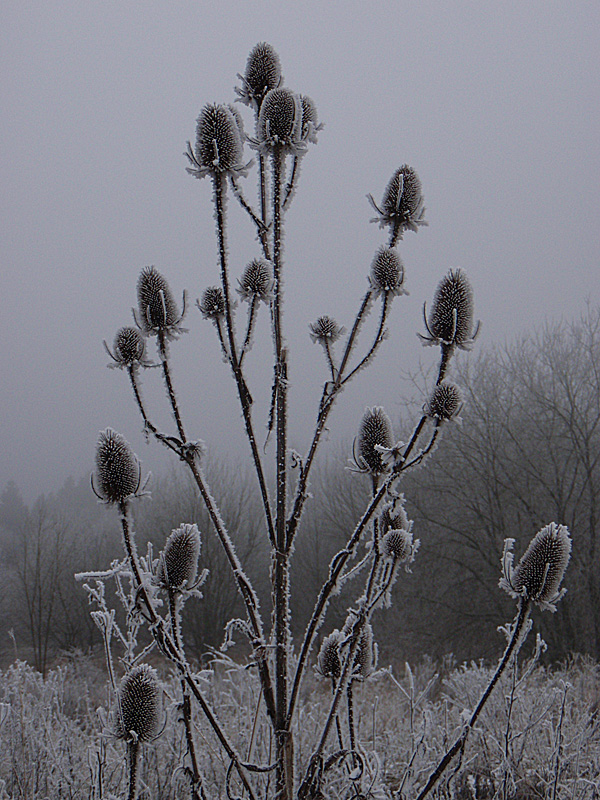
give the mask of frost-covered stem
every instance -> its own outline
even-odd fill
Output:
[[[129,779],[128,800],[135,800],[136,796],[137,780],[137,773],[139,749],[139,743],[136,741],[129,741],[127,744],[127,752],[129,771]]]
[[[442,422],[436,418],[435,427],[430,440],[426,447],[420,451],[418,455],[409,462],[405,462],[404,469],[407,470],[418,464],[421,461],[431,452],[437,440]]]
[[[401,221],[399,217],[396,217],[393,224],[390,234],[389,247],[392,248],[396,246],[398,239],[400,233],[402,229]]]
[[[184,677],[180,675],[180,681],[182,696],[182,713],[188,751],[191,763],[191,770],[186,767],[191,783],[191,800],[206,800],[199,771],[193,734],[190,700],[190,695]],[[169,610],[173,640],[177,649],[184,655],[183,643],[181,637],[179,610],[177,606],[180,601],[179,595],[169,588],[168,593]]]
[[[428,795],[452,760],[464,746],[468,736],[499,679],[510,660],[518,651],[523,643],[522,634],[529,617],[531,604],[527,598],[522,597],[519,601],[519,608],[512,631],[511,637],[497,668],[474,711],[459,737],[446,753],[430,776],[425,786],[416,799],[421,800]]]
[[[158,332],[159,355],[161,360],[165,384],[181,442],[185,444],[186,438],[172,382],[168,360],[167,345],[165,334],[162,330]]]
[[[341,383],[343,385],[350,381],[355,374],[369,363],[374,356],[379,346],[385,337],[385,332],[384,328],[390,306],[389,292],[386,292],[383,299],[380,319],[377,332],[373,343],[369,351],[359,363],[346,375]]]
[[[448,364],[452,355],[454,351],[454,347],[451,343],[450,345],[443,343],[442,342],[441,347],[441,358],[437,381],[436,380],[436,384],[438,384],[444,379]]]
[[[215,174],[213,179],[215,211],[223,293],[225,301],[225,314],[227,331],[229,343],[229,360],[234,376],[242,409],[244,422],[260,489],[270,542],[274,544],[275,538],[274,525],[262,463],[253,428],[250,411],[252,400],[241,369],[241,362],[238,358],[235,340],[231,308],[227,261],[224,203],[226,184],[223,176]]]
[[[247,212],[257,228],[257,232],[265,258],[271,260],[269,243],[268,238],[268,228],[264,219],[259,219],[254,211],[244,197],[242,191],[234,177],[230,175],[230,184],[235,195],[243,209]]]
[[[229,362],[231,361],[230,353],[226,343],[225,336],[223,331],[222,320],[220,316],[215,319],[215,325],[219,341],[223,355],[226,361]]]
[[[329,340],[325,338],[324,345],[324,349],[326,357],[327,362],[331,373],[332,381],[335,381],[336,377],[336,371],[331,352],[331,346]]]
[[[296,155],[293,159],[292,169],[290,179],[287,184],[285,190],[285,195],[282,207],[284,211],[293,198],[295,191],[295,186],[299,171],[299,164],[300,160]]]
[[[356,749],[356,740],[353,703],[353,684],[351,680],[347,685],[346,694],[348,717],[348,723],[350,742],[350,750],[355,753]]]
[[[239,362],[240,368],[242,365],[244,357],[249,348],[254,329],[254,325],[256,318],[256,313],[259,301],[256,295],[253,295],[250,304],[248,315],[247,329],[243,344],[240,353]]]
[[[346,342],[346,346],[341,360],[338,375],[338,384],[341,380],[350,356],[355,343],[356,338],[369,308],[374,293],[369,288],[363,299],[358,313],[356,317],[351,331]]]
[[[138,384],[136,374],[136,368],[130,365],[127,368],[135,400],[141,414],[146,427],[151,427],[145,411]]]
[[[283,343],[282,324],[282,257],[283,245],[282,200],[281,195],[284,160],[284,153],[277,146],[272,155],[273,197],[273,257],[274,295],[272,305],[273,332],[275,351],[275,372],[276,398],[275,402],[276,452],[276,521],[274,561],[272,578],[273,584],[276,700],[276,724],[275,729],[277,753],[277,793],[281,800],[292,800],[293,784],[293,743],[287,720],[288,686],[289,612],[289,553],[286,537],[287,441],[287,354]]]

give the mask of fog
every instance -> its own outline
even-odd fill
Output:
[[[403,375],[431,364],[435,353],[422,349],[414,333],[422,329],[421,308],[449,267],[464,267],[473,283],[482,330],[478,347],[502,342],[546,321],[577,316],[588,302],[598,304],[600,172],[597,48],[600,8],[592,2],[474,3],[456,0],[415,4],[340,2],[113,2],[7,2],[1,8],[2,128],[1,300],[2,450],[0,487],[13,477],[27,497],[57,489],[67,477],[91,470],[98,431],[110,425],[129,438],[146,466],[158,470],[168,457],[144,441],[125,375],[105,368],[109,359],[101,344],[131,319],[137,274],[151,263],[167,276],[176,297],[186,288],[192,301],[218,277],[209,181],[195,181],[185,172],[185,141],[194,138],[196,118],[205,102],[231,102],[250,47],[265,39],[279,51],[287,86],[313,97],[325,127],[303,161],[300,187],[286,220],[286,333],[292,352],[290,371],[293,445],[304,448],[326,371],[320,348],[310,341],[307,324],[325,312],[348,326],[358,306],[375,249],[383,240],[365,196],[370,191],[378,200],[394,169],[407,162],[422,179],[429,225],[400,242],[409,296],[397,299],[379,362],[356,379],[337,409],[330,437],[350,436],[366,405],[382,404],[396,420],[413,388]],[[191,306],[185,323],[190,332],[173,346],[174,370],[190,434],[227,458],[246,455],[232,381],[220,357],[213,327]],[[267,414],[271,353],[262,320],[250,358],[258,428]],[[231,201],[230,245],[236,273],[259,251],[250,225]],[[145,393],[165,427],[170,423],[166,404],[153,386],[159,376],[145,374]],[[244,189],[251,197],[255,178],[249,177]]]

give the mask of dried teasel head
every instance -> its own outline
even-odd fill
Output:
[[[328,636],[324,638],[317,659],[317,671],[321,676],[330,678],[334,683],[338,680],[341,674],[341,668],[340,647],[343,640],[342,634],[336,629]]]
[[[427,402],[424,407],[424,413],[430,417],[442,421],[457,419],[463,404],[463,399],[461,390],[453,383],[447,380],[444,380],[435,386]]]
[[[270,90],[265,97],[260,110],[257,127],[257,146],[264,151],[279,149],[299,155],[303,154],[306,149],[306,144],[302,138],[302,107],[299,95],[284,87]]]
[[[404,266],[395,248],[382,246],[378,250],[372,262],[369,280],[371,287],[377,296],[381,295],[398,296],[406,293],[402,287],[404,280]]]
[[[189,141],[186,155],[190,164],[186,171],[198,178],[202,178],[209,174],[245,174],[248,165],[243,165],[243,128],[240,117],[230,106],[223,104],[207,104],[202,110],[197,120],[196,141],[193,150]]]
[[[357,633],[358,641],[354,657],[353,678],[359,680],[365,680],[370,677],[376,668],[378,653],[378,648],[374,641],[372,626],[369,622],[365,622]],[[347,619],[342,630],[343,639],[346,644],[351,645],[351,639],[356,621],[356,617],[351,613]]]
[[[555,604],[566,592],[560,585],[569,562],[572,544],[568,529],[563,525],[559,525],[553,522],[541,529],[534,537],[516,567],[513,567],[513,551],[514,539],[506,539],[502,561],[503,573],[499,585],[513,597],[523,597],[537,604],[540,608],[555,611]]]
[[[247,264],[238,283],[239,283],[237,290],[243,300],[251,301],[255,298],[269,304],[271,299],[274,282],[272,265],[270,261],[260,258],[256,258]]]
[[[141,469],[140,464],[130,445],[122,435],[108,428],[100,433],[96,450],[96,472],[92,479],[92,488],[97,496],[105,502],[110,504],[123,502],[128,498],[137,494],[140,488],[141,476]]]
[[[338,340],[345,332],[345,328],[341,326],[330,316],[325,315],[320,317],[314,322],[309,324],[309,330],[310,336],[313,342],[323,344],[332,344]]]
[[[138,328],[131,326],[126,326],[119,329],[115,336],[112,351],[105,341],[103,345],[113,361],[109,366],[111,367],[136,369],[140,366],[150,366],[150,362],[145,357],[145,339]]]
[[[372,196],[367,194],[368,200],[378,215],[370,221],[378,222],[380,227],[392,227],[395,232],[395,238],[401,238],[405,230],[417,231],[419,226],[428,225],[423,218],[425,210],[421,181],[413,168],[405,164],[396,170],[385,189],[381,205],[377,205]]]
[[[479,322],[474,326],[474,305],[472,288],[465,272],[461,269],[451,269],[438,285],[434,297],[431,309],[428,316],[424,305],[424,320],[428,335],[420,336],[424,344],[431,345],[440,344],[450,347],[457,347],[464,350],[470,350],[481,326]]]
[[[365,472],[375,475],[379,475],[389,470],[389,467],[382,458],[382,454],[377,448],[391,448],[393,444],[392,425],[388,416],[382,406],[381,407],[367,408],[360,423],[358,435],[354,442],[353,453],[353,468],[361,472]]]
[[[244,75],[238,75],[242,83],[242,87],[235,90],[240,101],[258,111],[267,92],[280,86],[282,80],[280,59],[273,47],[268,42],[259,42],[251,50],[247,60]]]
[[[406,529],[389,529],[386,534],[382,537],[381,544],[381,550],[384,556],[400,563],[411,562],[413,561],[419,541],[413,541],[413,535],[411,531]]]
[[[172,531],[167,540],[160,557],[157,577],[160,584],[171,591],[178,591],[185,588],[192,588],[196,582],[201,543],[200,533],[197,525],[185,523]]]
[[[153,265],[143,268],[138,278],[137,287],[138,311],[133,313],[135,320],[141,330],[147,334],[154,334],[163,333],[170,337],[177,336],[182,330],[179,326],[185,313],[185,293],[183,300],[183,309],[180,313],[168,283],[162,274]]]
[[[156,671],[145,663],[135,667],[122,678],[118,691],[117,703],[118,707],[115,719],[115,733],[117,737],[127,741],[140,742],[148,742],[156,738],[160,731],[161,725],[161,715],[160,711],[161,697],[161,690]]]
[[[385,534],[388,530],[397,530],[401,529],[408,530],[412,527],[412,523],[409,519],[404,507],[399,502],[388,502],[383,507],[379,516],[379,529],[381,534]]]
[[[201,299],[198,303],[198,307],[204,318],[214,321],[223,317],[225,313],[225,300],[223,292],[219,286],[208,287],[204,292]]]
[[[314,101],[308,95],[300,95],[301,108],[302,112],[301,129],[301,136],[303,140],[316,144],[317,142],[317,133],[323,128],[323,124],[318,122],[317,111]]]

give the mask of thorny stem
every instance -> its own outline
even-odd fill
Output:
[[[285,190],[285,196],[283,201],[282,210],[285,210],[293,197],[295,188],[296,181],[299,170],[299,158],[294,156],[290,179],[287,184]]]
[[[135,800],[136,796],[137,780],[137,770],[138,764],[139,744],[137,741],[129,741],[127,744],[127,752],[129,768],[129,781],[128,800]]]
[[[422,800],[428,795],[452,760],[464,747],[468,736],[500,677],[510,660],[518,651],[523,643],[522,634],[529,617],[531,604],[529,599],[522,597],[519,601],[519,607],[513,628],[511,637],[497,668],[472,715],[460,735],[446,753],[430,776],[425,786],[416,799]]]
[[[386,292],[383,300],[380,320],[377,332],[373,343],[369,351],[356,367],[354,367],[348,375],[346,375],[340,385],[344,385],[351,380],[355,374],[368,364],[375,354],[377,349],[385,337],[385,333],[384,328],[390,305],[389,292]]]
[[[251,299],[248,314],[248,320],[246,333],[240,353],[239,361],[239,365],[241,368],[244,357],[248,350],[252,336],[256,317],[256,312],[259,300],[255,294]]]
[[[259,219],[252,208],[244,197],[241,189],[235,179],[231,175],[230,180],[230,184],[235,195],[243,209],[247,212],[257,228],[257,232],[265,258],[271,261],[270,248],[268,238],[268,228],[263,212],[263,219]]]
[[[168,360],[167,345],[165,335],[163,331],[159,331],[158,336],[159,353],[163,370],[163,374],[170,402],[181,441],[185,443],[186,439],[184,430],[171,378]]]

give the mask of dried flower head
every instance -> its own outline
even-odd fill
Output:
[[[314,343],[318,342],[322,344],[331,344],[337,341],[345,332],[345,328],[341,326],[331,317],[325,315],[320,317],[314,322],[309,324],[310,336]]]
[[[391,448],[393,441],[391,421],[382,406],[381,407],[367,408],[360,424],[358,435],[354,442],[353,455],[354,468],[361,472],[367,472],[373,475],[378,475],[388,471],[389,467],[385,464],[377,447]]]
[[[431,310],[428,317],[424,305],[424,320],[428,335],[420,337],[425,344],[442,344],[448,346],[455,346],[464,350],[470,349],[479,331],[479,322],[474,326],[474,307],[472,287],[464,271],[460,269],[450,270],[439,283],[435,293]]]
[[[193,151],[189,141],[186,154],[191,166],[187,167],[188,172],[198,178],[202,178],[208,174],[221,174],[225,173],[242,174],[246,173],[247,165],[243,165],[243,152],[241,118],[228,105],[220,104],[207,104],[202,110],[197,120],[196,141]]]
[[[566,589],[559,588],[570,558],[572,544],[568,529],[563,525],[550,523],[536,534],[516,567],[514,569],[512,548],[514,544],[514,539],[506,539],[502,561],[503,573],[499,585],[513,597],[524,597],[537,604],[540,608],[555,611],[555,603],[565,594]]]
[[[328,636],[323,641],[317,659],[317,670],[321,676],[330,678],[335,682],[340,678],[341,671],[340,646],[343,640],[342,634],[336,629]]]
[[[270,90],[265,97],[260,110],[257,127],[257,146],[264,150],[279,148],[301,155],[306,150],[306,145],[302,138],[302,107],[300,97],[289,89],[283,87]]]
[[[141,474],[140,464],[130,445],[122,435],[108,428],[100,433],[96,450],[96,471],[95,482],[92,476],[92,487],[97,496],[107,503],[118,503],[137,493],[140,488]]]
[[[388,502],[383,507],[379,517],[379,530],[383,535],[389,530],[411,530],[412,524],[404,508],[400,503]]]
[[[118,738],[135,742],[145,742],[153,740],[158,735],[161,726],[160,701],[161,691],[156,671],[145,663],[135,667],[122,678],[118,691],[118,710],[115,721],[115,732]]]
[[[197,578],[198,561],[201,547],[200,533],[197,525],[184,523],[178,528],[172,531],[168,538],[160,558],[157,578],[160,584],[171,590],[180,590],[184,588],[192,588]]]
[[[225,300],[223,292],[220,287],[214,286],[206,289],[202,295],[202,299],[198,302],[198,306],[204,318],[209,319],[214,321],[224,316],[225,312]]]
[[[369,280],[372,288],[377,296],[384,295],[398,296],[406,293],[402,287],[404,279],[404,266],[395,248],[383,246],[378,249],[372,262]]]
[[[308,95],[300,95],[301,109],[302,113],[301,130],[301,136],[303,140],[316,144],[317,142],[317,132],[323,129],[323,124],[318,123],[317,110],[314,101]]]
[[[354,658],[353,679],[364,680],[371,676],[375,669],[377,663],[378,649],[374,641],[373,631],[370,623],[365,622],[358,633],[358,643]],[[344,639],[349,645],[351,642],[351,638],[356,620],[355,616],[351,613],[345,623],[342,633]]]
[[[150,362],[145,357],[145,340],[138,328],[131,326],[126,326],[119,329],[115,336],[112,351],[104,340],[104,346],[114,363],[108,365],[111,367],[116,368],[136,368],[140,366],[150,366]]]
[[[384,556],[392,559],[401,563],[413,560],[418,542],[413,542],[413,535],[410,530],[402,529],[389,529],[382,539],[381,544],[381,550]]]
[[[463,403],[462,393],[457,385],[447,380],[444,380],[435,386],[431,395],[424,407],[424,412],[427,416],[437,419],[441,421],[455,419],[458,415],[462,407]]]
[[[238,75],[242,82],[242,89],[235,89],[240,101],[258,111],[267,92],[272,89],[278,88],[282,82],[281,67],[279,56],[271,45],[265,42],[259,42],[252,49],[248,57],[244,75]]]
[[[415,170],[405,164],[395,171],[385,190],[381,206],[377,206],[371,194],[366,195],[378,215],[370,221],[379,223],[380,227],[390,226],[394,229],[397,238],[401,238],[405,230],[417,231],[419,226],[428,225],[423,218],[425,210],[421,182]]]
[[[161,273],[153,266],[148,266],[141,271],[137,284],[138,311],[134,315],[135,320],[141,330],[147,334],[164,333],[170,337],[174,336],[181,332],[179,325],[185,313],[185,293],[183,299],[183,309],[180,313],[167,281]]]
[[[238,292],[244,300],[249,301],[256,299],[261,300],[266,303],[270,302],[272,294],[274,280],[271,262],[265,259],[255,258],[246,266],[239,281]]]

